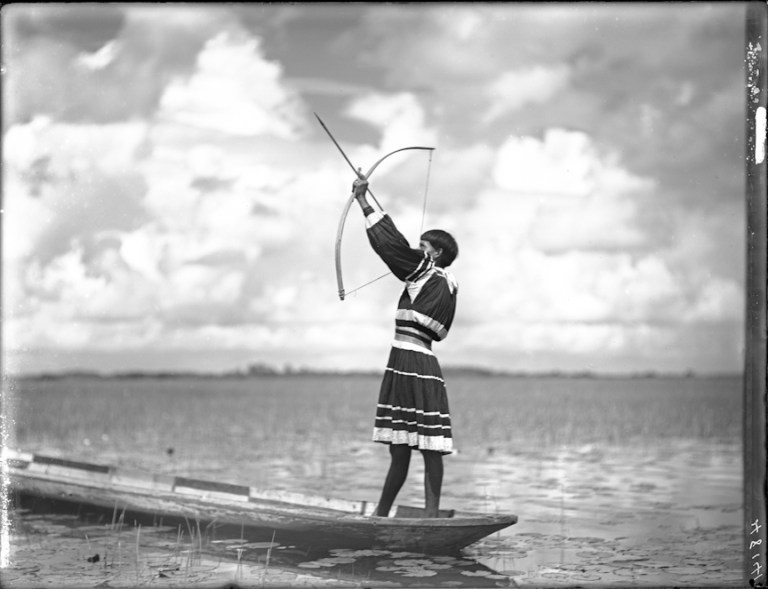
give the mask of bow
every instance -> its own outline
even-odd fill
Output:
[[[350,196],[345,204],[338,226],[335,247],[335,260],[338,291],[340,300],[344,300],[346,294],[343,283],[341,263],[341,244],[346,218],[355,199],[354,191]],[[353,165],[343,150],[318,115],[314,113],[321,125],[349,165],[358,177],[363,180],[367,180],[382,161],[397,153],[409,150],[426,150],[431,152],[436,148],[416,146],[400,148],[385,155],[373,164],[367,173],[363,174],[361,170]],[[349,292],[357,290],[388,275],[387,273]],[[381,210],[383,209],[378,201],[368,187],[368,192]]]

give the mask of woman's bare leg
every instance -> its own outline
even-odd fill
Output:
[[[410,462],[411,450],[409,446],[402,444],[390,444],[390,451],[391,461],[389,470],[386,477],[381,497],[378,504],[376,515],[383,517],[387,517],[396,497],[403,485],[407,477]]]
[[[438,517],[440,499],[443,476],[443,465],[442,454],[436,451],[422,450],[422,454],[424,458],[425,468],[425,513],[426,517]]]

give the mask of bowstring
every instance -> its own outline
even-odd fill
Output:
[[[418,239],[420,241],[423,230],[425,220],[428,196],[433,150],[429,150],[429,156],[427,173],[425,183],[423,201],[421,223]],[[367,286],[392,274],[392,272],[390,271],[361,285],[351,290],[345,291],[345,297],[353,294]],[[383,212],[383,209],[377,200],[376,203]]]
[[[423,202],[421,222],[420,230],[419,235],[419,241],[424,230],[424,224],[426,213],[430,176],[432,159],[433,151],[430,149],[429,154],[428,166],[425,184]]]
[[[351,290],[345,292],[345,297],[355,293],[365,287],[392,274],[392,272],[390,271],[386,273],[355,288]]]

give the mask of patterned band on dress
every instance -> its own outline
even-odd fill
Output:
[[[396,331],[392,345],[401,349],[409,349],[413,351],[417,351],[433,355],[431,348],[431,341],[424,341],[423,337],[417,337],[414,335],[410,335],[398,329]]]

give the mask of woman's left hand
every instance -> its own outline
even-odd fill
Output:
[[[353,192],[356,197],[363,196],[367,192],[368,186],[368,180],[357,178],[353,183]]]

